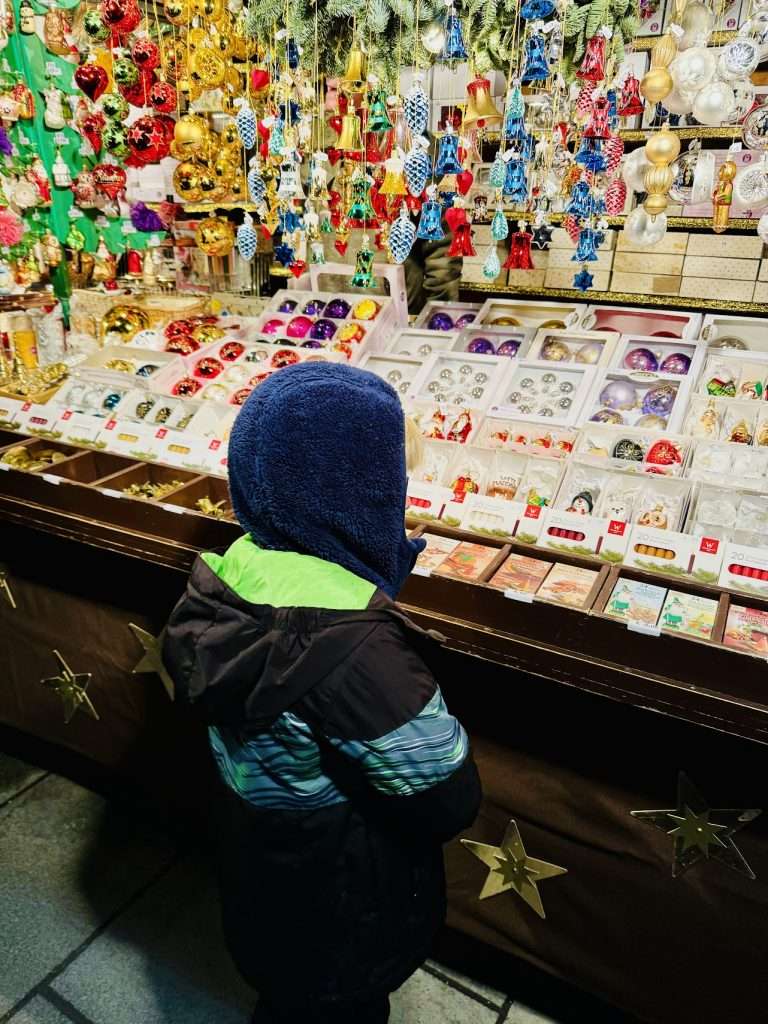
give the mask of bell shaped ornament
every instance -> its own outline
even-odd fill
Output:
[[[441,222],[442,218],[442,210],[440,204],[435,200],[436,190],[433,185],[427,190],[428,198],[422,205],[420,218],[416,234],[417,238],[430,241],[440,241],[445,237]]]
[[[435,176],[440,178],[461,173],[462,166],[458,156],[459,138],[450,128],[440,137],[438,145],[438,151],[435,163]]]
[[[349,113],[342,116],[342,126],[337,143],[337,148],[344,152],[357,152],[363,150],[360,121],[355,113]]]
[[[379,189],[379,194],[387,196],[403,196],[408,194],[404,171],[404,163],[402,157],[398,155],[394,155],[385,161],[385,177]]]
[[[373,275],[374,252],[370,247],[370,240],[368,235],[363,235],[361,248],[356,255],[355,270],[351,279],[351,283],[352,287],[361,288],[371,288],[376,286],[376,281]]]
[[[491,84],[489,79],[479,76],[467,84],[468,98],[462,126],[468,131],[474,129],[492,129],[500,126],[503,119],[501,114],[495,106],[491,93]]]
[[[522,78],[523,85],[546,80],[550,73],[546,52],[545,37],[539,32],[534,32],[529,36],[525,46],[525,63]]]
[[[461,22],[455,11],[451,10],[446,19],[445,28],[445,42],[442,53],[442,60],[448,62],[468,60],[468,54],[465,46]]]
[[[504,196],[512,203],[522,204],[528,199],[528,189],[525,165],[522,160],[513,158],[507,163],[504,184],[502,190]]]
[[[579,234],[576,253],[571,258],[572,261],[580,263],[592,262],[597,261],[598,257],[597,248],[597,233],[594,228],[587,227],[583,227]]]
[[[343,92],[354,93],[362,90],[366,82],[368,63],[366,55],[359,46],[355,44],[350,51],[345,70],[339,81],[339,87]]]
[[[368,115],[366,125],[366,131],[379,134],[392,129],[392,123],[389,118],[386,106],[385,98],[383,92],[379,91],[375,96],[368,111]]]
[[[369,177],[359,173],[352,181],[350,186],[352,198],[352,202],[347,214],[348,221],[370,221],[376,219],[376,214],[371,204],[370,197],[371,181]]]

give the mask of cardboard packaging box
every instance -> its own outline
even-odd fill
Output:
[[[749,302],[753,300],[755,281],[726,280],[685,276],[681,280],[680,297],[691,297],[707,299],[725,299],[733,301]]]
[[[748,259],[760,259],[763,255],[763,241],[756,235],[738,235],[732,234],[718,235],[708,232],[690,234],[686,252],[687,256],[700,256]],[[764,278],[768,280],[768,275]]]
[[[580,272],[579,264],[573,264],[570,269],[548,269],[545,278],[545,288],[571,289],[574,287],[573,282],[575,275]],[[593,276],[592,291],[607,291],[609,286],[610,274],[609,270],[599,271],[595,270]],[[588,296],[589,292],[584,294]]]
[[[572,259],[576,249],[551,249],[548,263],[549,269],[561,269],[578,271],[580,264]],[[607,271],[611,269],[613,261],[613,251],[600,248],[597,253],[598,259],[588,265],[590,272],[594,270],[601,271]]]
[[[693,277],[705,277],[715,279],[721,279],[725,282],[738,281],[756,281],[759,269],[759,260],[753,259],[744,259],[710,256],[695,256],[687,255],[684,260],[683,275]]]
[[[546,266],[539,270],[537,265],[536,269],[530,270],[508,270],[507,284],[516,288],[536,289],[544,287],[544,284],[547,271]]]
[[[614,270],[611,282],[611,291],[633,294],[678,295],[680,289],[681,277],[670,275],[655,275],[632,272],[619,272]]]
[[[684,256],[676,254],[660,254],[656,253],[649,255],[641,253],[618,251],[615,255],[613,267],[615,273],[644,275],[649,277],[660,276],[680,276],[682,272]]]
[[[639,246],[632,242],[624,231],[620,231],[616,243],[617,251],[626,252],[642,253],[650,256],[654,254],[671,254],[682,255],[686,253],[689,240],[689,232],[667,231],[661,241],[652,246]]]

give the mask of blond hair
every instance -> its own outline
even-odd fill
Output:
[[[418,426],[413,418],[407,415],[405,417],[405,436],[406,458],[406,466],[409,473],[413,471],[421,462],[423,458],[424,448],[423,437]]]

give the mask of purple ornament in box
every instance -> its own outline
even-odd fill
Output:
[[[326,318],[319,318],[312,326],[309,333],[309,337],[313,339],[318,339],[322,341],[326,341],[333,337],[336,331],[337,326],[333,321]]]
[[[476,314],[473,312],[469,312],[461,315],[455,320],[455,329],[462,329],[473,323],[476,318]]]
[[[451,316],[447,313],[443,311],[436,311],[430,318],[427,324],[427,330],[449,331],[454,329],[454,322]]]
[[[343,319],[347,317],[351,308],[350,304],[343,298],[334,298],[329,301],[325,308],[325,315],[334,319]]]
[[[498,348],[496,354],[502,356],[514,357],[517,355],[520,345],[520,341],[513,339],[508,339],[501,343]]]
[[[631,350],[625,355],[624,362],[625,367],[632,370],[639,371],[655,372],[658,368],[658,361],[654,353],[649,348],[640,347]]]
[[[475,354],[486,354],[491,355],[495,354],[495,349],[493,344],[488,338],[478,337],[471,340],[466,347],[466,351]]]
[[[292,299],[285,299],[280,306],[278,310],[279,312],[288,313],[293,312],[297,308],[298,302]]]
[[[323,347],[323,341],[316,337],[311,337],[302,343],[301,347],[315,349]]]
[[[602,405],[610,409],[633,409],[637,403],[637,392],[635,387],[631,382],[623,380],[615,380],[608,383],[603,389],[600,395],[599,400]]]
[[[690,369],[691,360],[689,356],[683,353],[676,352],[669,355],[662,362],[660,368],[662,372],[678,375],[686,375]]]
[[[663,417],[667,417],[672,409],[677,395],[677,391],[676,387],[669,383],[664,383],[651,388],[647,392],[643,400],[642,407],[642,411],[647,414],[652,414]]]
[[[314,299],[310,299],[305,305],[302,312],[307,315],[316,316],[321,313],[325,305],[324,300]]]

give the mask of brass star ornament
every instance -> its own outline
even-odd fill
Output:
[[[41,684],[58,695],[62,701],[64,712],[64,720],[66,724],[70,723],[77,712],[81,709],[95,719],[99,721],[99,716],[86,691],[92,677],[92,673],[74,673],[58,651],[54,649],[53,654],[58,663],[60,671],[58,676],[41,679]]]
[[[674,839],[673,877],[679,877],[701,860],[718,860],[728,867],[754,880],[756,876],[734,842],[732,836],[760,815],[761,809],[712,809],[685,773],[679,772],[677,807],[665,810],[631,811],[632,816],[659,829]]]
[[[513,889],[543,920],[546,916],[537,884],[549,878],[568,873],[565,868],[528,856],[524,847],[516,822],[510,818],[501,846],[497,847],[466,839],[460,840],[464,846],[490,869],[479,897],[482,900]]]
[[[154,673],[158,675],[170,700],[175,700],[175,686],[163,663],[161,654],[163,638],[163,632],[157,638],[135,624],[130,623],[129,628],[141,645],[144,651],[143,657],[133,670],[132,674]]]

